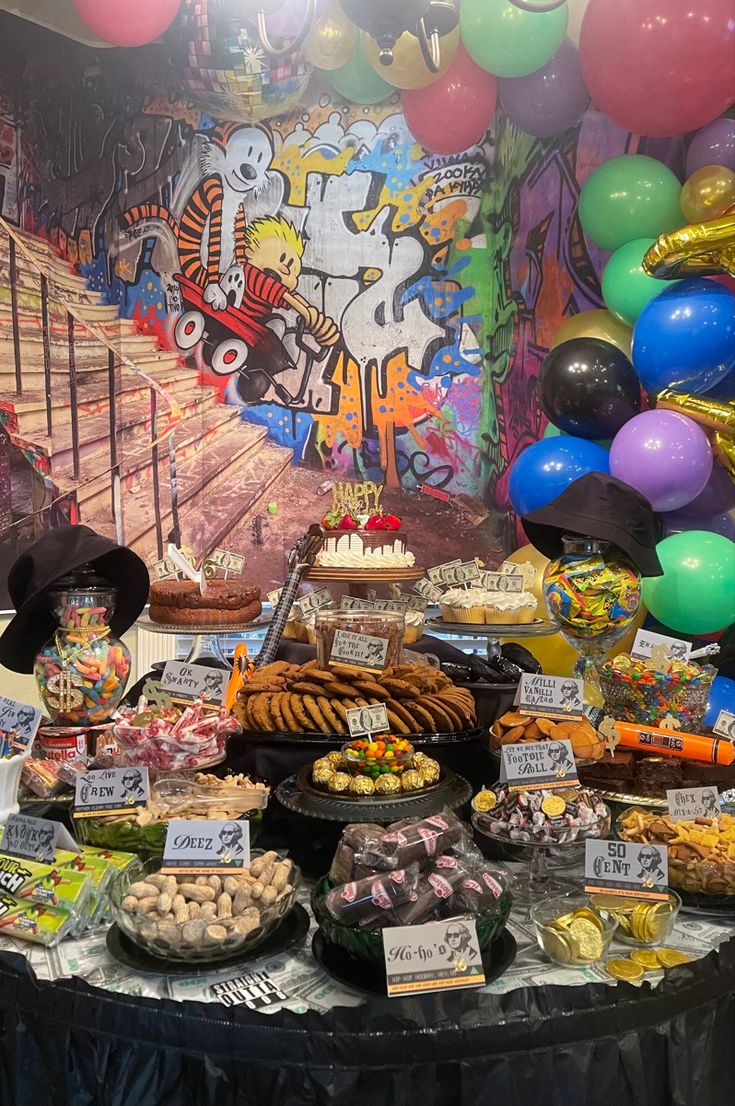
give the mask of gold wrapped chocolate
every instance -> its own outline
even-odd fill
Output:
[[[321,759],[327,762],[332,766],[334,770],[338,770],[343,767],[344,761],[344,757],[341,751],[330,751],[326,756]]]
[[[398,777],[394,775],[387,774],[379,776],[375,783],[375,794],[383,796],[394,796],[400,794],[401,790],[401,783]]]
[[[707,429],[722,432],[727,436],[735,436],[735,403],[728,403],[708,398],[707,395],[693,395],[666,390],[657,395],[655,407],[677,411],[689,417]]]
[[[663,279],[672,279],[687,275],[714,275],[725,273],[735,276],[735,212],[731,211],[717,219],[686,225],[672,232],[660,236],[643,257],[643,268],[649,275]]]
[[[348,791],[351,782],[351,778],[346,772],[334,772],[330,778],[327,785],[330,792],[335,793],[344,793]]]
[[[331,774],[337,769],[338,765],[335,765],[329,758],[329,756],[325,756],[317,759],[313,765],[313,772],[315,773],[323,769],[328,769]]]
[[[432,785],[438,782],[440,777],[440,768],[439,763],[427,757],[419,768],[419,772],[423,780],[425,785]]]
[[[317,786],[328,786],[331,779],[335,772],[332,766],[327,764],[319,767],[315,764],[312,770],[312,782]]]
[[[363,797],[373,795],[375,791],[375,783],[370,777],[364,776],[356,776],[351,779],[348,790],[351,795]]]
[[[401,777],[401,788],[403,792],[407,792],[419,790],[425,785],[420,772],[414,769],[405,770]]]
[[[713,435],[712,442],[712,449],[717,459],[733,480],[735,480],[735,438],[718,431]]]
[[[539,942],[546,953],[556,962],[574,965],[582,965],[594,963],[602,958],[605,948],[603,937],[604,926],[601,918],[595,911],[585,907],[562,915],[550,921],[537,926]]]

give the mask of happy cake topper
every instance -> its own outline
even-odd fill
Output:
[[[380,503],[383,487],[371,481],[359,483],[336,482],[332,487],[332,511],[336,514],[349,514],[355,517],[363,515],[371,515],[380,513]]]

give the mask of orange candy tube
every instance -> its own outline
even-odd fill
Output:
[[[620,743],[621,747],[635,750],[668,755],[727,766],[735,762],[735,745],[730,740],[643,726],[615,720],[615,728],[621,738]]]

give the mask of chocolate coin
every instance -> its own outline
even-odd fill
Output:
[[[642,966],[628,959],[621,958],[608,960],[605,967],[608,974],[617,979],[633,982],[637,981],[643,978],[644,974],[644,970]]]

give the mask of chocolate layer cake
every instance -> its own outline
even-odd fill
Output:
[[[174,626],[225,626],[251,622],[261,614],[260,590],[256,585],[241,581],[217,580],[207,581],[205,592],[202,596],[198,583],[190,580],[168,580],[151,583],[149,616],[151,621]]]

